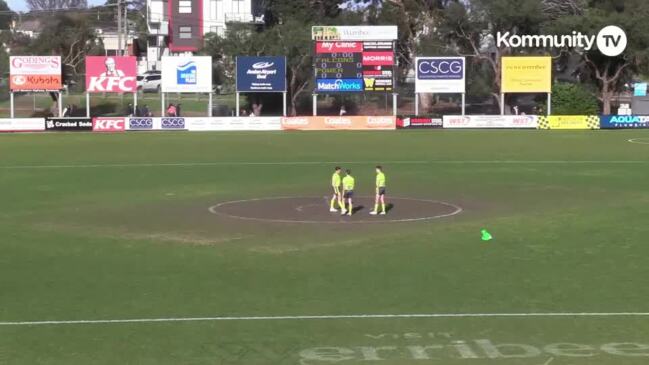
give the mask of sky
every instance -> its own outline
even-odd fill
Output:
[[[27,8],[26,1],[22,0],[6,0],[6,1],[12,11],[25,11],[29,10]],[[88,5],[91,6],[103,4],[105,3],[105,0],[88,0]]]

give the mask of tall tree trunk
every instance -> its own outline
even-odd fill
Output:
[[[603,114],[606,115],[610,115],[611,113],[611,104],[612,94],[610,90],[609,83],[610,82],[603,82],[602,84],[601,99],[603,106]]]

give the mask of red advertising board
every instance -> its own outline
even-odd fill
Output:
[[[325,41],[321,42],[316,42],[316,53],[336,53],[359,52],[363,52],[363,42],[355,41]]]
[[[362,61],[363,65],[374,66],[389,66],[394,65],[394,54],[391,52],[364,52]]]
[[[10,56],[10,90],[15,91],[57,91],[62,88],[61,65],[61,56]]]
[[[97,117],[93,119],[92,124],[93,132],[122,132],[126,130],[126,123],[125,118],[121,117],[112,118],[108,117]]]
[[[136,80],[137,74],[137,64],[136,57],[129,57],[113,56],[109,57],[99,56],[88,56],[86,59],[86,90],[93,93],[102,92],[115,92],[120,93],[137,91],[137,84]]]

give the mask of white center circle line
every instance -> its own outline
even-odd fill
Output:
[[[628,142],[635,144],[638,144],[649,145],[649,138],[631,138],[633,139],[629,139]]]
[[[463,208],[455,204],[441,201],[421,199],[397,197],[393,197],[392,200],[403,200],[421,202],[442,205],[452,209],[450,213],[421,217],[397,219],[361,220],[356,220],[352,221],[346,220],[331,221],[323,220],[309,220],[289,219],[249,217],[238,215],[228,214],[218,209],[230,205],[262,201],[290,199],[322,199],[318,197],[285,197],[273,197],[248,199],[222,202],[208,208],[208,211],[213,214],[229,218],[250,221],[276,223],[303,224],[365,224],[388,223],[395,223],[414,222],[432,220],[450,217],[457,215],[463,212]]]

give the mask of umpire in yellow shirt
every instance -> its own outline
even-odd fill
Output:
[[[376,188],[375,203],[374,210],[369,213],[372,215],[378,215],[376,214],[385,215],[386,213],[385,195],[386,191],[386,178],[382,166],[378,165],[376,168]],[[380,213],[378,211],[379,205],[380,201],[382,209]]]
[[[341,216],[346,214],[350,216],[353,214],[353,194],[355,186],[355,180],[351,174],[351,170],[347,169],[346,172],[346,176],[342,179],[343,191],[343,195],[344,203],[348,203],[346,208],[343,204],[343,209],[341,212]]]
[[[341,167],[336,166],[332,176],[331,183],[333,191],[333,195],[330,204],[330,212],[337,212],[337,209],[335,208],[335,204],[338,203],[341,210],[344,210],[344,206],[343,197],[341,191],[342,180],[341,175]]]

